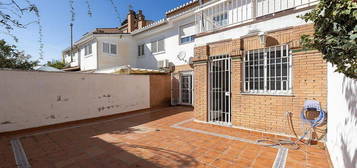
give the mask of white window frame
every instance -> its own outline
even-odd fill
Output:
[[[138,45],[137,49],[138,51],[138,57],[142,57],[145,56],[145,44],[142,44]]]
[[[181,45],[190,43],[194,42],[195,38],[196,35],[194,34],[192,35],[184,36],[181,34],[181,30],[184,26],[189,25],[193,24],[191,25],[195,26],[195,22],[191,22],[193,23],[184,24],[180,26],[179,27],[178,32],[179,30],[179,44]],[[189,39],[189,41],[183,42],[182,43],[182,39],[183,39],[185,38]]]
[[[152,54],[158,54],[165,53],[166,49],[165,44],[165,38],[160,38],[162,39],[152,41],[151,44],[151,50]],[[161,51],[159,51],[159,41],[163,40],[161,41],[163,41],[163,50]],[[156,45],[156,51],[153,51],[153,45]]]
[[[116,56],[118,52],[118,45],[114,43],[107,42],[103,42],[102,45],[102,52],[107,54],[111,56]],[[104,45],[108,45],[108,52],[104,50]],[[114,45],[115,47],[115,53],[112,52],[112,49]]]
[[[93,52],[93,50],[92,43],[85,45],[84,48],[84,56],[88,57],[92,56]]]
[[[246,51],[244,54],[243,61],[243,92],[249,94],[256,94],[279,95],[292,95],[292,56],[291,51],[288,45],[285,44],[283,45],[276,46]],[[246,80],[246,63],[248,63],[248,72],[250,73],[249,69],[251,65],[250,66],[250,61],[253,61],[253,73],[255,73],[254,65],[256,67],[254,60],[249,60],[249,53],[258,51],[260,54],[262,50],[264,54],[264,62],[263,69],[264,75],[263,81],[260,82],[259,73],[258,77],[252,76],[248,74],[249,80]],[[268,63],[268,53],[275,51],[275,56],[277,50],[275,50],[280,47],[281,52],[280,59],[280,63],[276,62],[275,58],[275,63],[271,64]],[[275,74],[274,72],[275,78],[275,83],[274,90],[268,87],[268,82],[270,82],[268,78],[268,67],[274,66]],[[250,89],[250,80],[254,80],[253,81],[253,88],[255,88],[255,80],[258,80],[258,86],[262,82],[264,83],[263,89]],[[283,70],[282,72],[283,61],[281,61],[285,58],[287,59],[286,64],[287,67],[286,80],[283,80]],[[276,68],[278,64],[280,64],[280,76],[277,77],[277,68]],[[277,90],[277,78],[280,78],[280,90]],[[284,83],[286,87],[286,91],[283,88]],[[285,54],[284,51],[284,47],[286,47]],[[258,67],[258,74],[260,70]],[[253,54],[253,59],[255,58]],[[259,66],[259,60],[258,63]]]

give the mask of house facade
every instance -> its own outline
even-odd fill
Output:
[[[100,70],[105,71],[111,68],[123,66],[136,66],[136,57],[132,57],[132,53],[136,52],[136,48],[132,47],[137,45],[130,33],[135,30],[143,27],[152,22],[153,21],[146,20],[141,10],[137,12],[130,10],[128,14],[127,19],[122,23],[120,27],[114,28],[98,28],[94,30],[83,35],[81,39],[75,42],[72,47],[65,49],[62,54],[64,62],[68,64],[69,68],[63,69],[69,71],[90,71],[94,72]]]
[[[304,50],[300,45],[300,36],[313,33],[313,25],[297,17],[311,10],[317,4],[316,0],[194,0],[167,12],[164,19],[120,33],[107,35],[99,34],[93,39],[88,39],[97,49],[98,54],[103,55],[101,45],[110,38],[109,43],[117,45],[118,58],[99,61],[90,68],[86,68],[86,64],[80,56],[80,70],[108,68],[115,66],[128,65],[135,68],[163,70],[172,74],[172,104],[193,105],[195,121],[237,127],[245,129],[285,135],[291,134],[286,121],[286,112],[293,112],[293,122],[300,131],[301,126],[299,115],[305,100],[316,100],[320,102],[324,110],[327,106],[327,64],[322,58],[322,54],[314,50]]]
[[[193,60],[194,66],[195,82],[194,86],[195,94],[195,120],[216,124],[234,126],[245,129],[249,129],[276,134],[291,134],[286,118],[287,112],[293,112],[293,124],[301,131],[300,114],[305,100],[316,100],[320,102],[323,109],[327,109],[327,64],[320,53],[314,50],[303,50],[300,44],[301,35],[312,35],[314,26],[296,17],[302,15],[312,9],[317,1],[290,1],[286,0],[274,1],[236,1],[232,1],[220,1],[202,6],[197,12],[196,23],[198,30],[195,41],[195,56]]]

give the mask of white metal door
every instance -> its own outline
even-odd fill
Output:
[[[221,55],[219,56],[211,56],[209,59],[209,108],[208,121],[224,125],[231,125],[231,58],[227,55]]]
[[[182,72],[180,76],[180,104],[185,105],[192,105],[192,100],[193,96],[192,91],[193,91],[192,87],[193,83],[193,79],[192,72]]]

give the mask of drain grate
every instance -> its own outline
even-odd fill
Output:
[[[276,158],[272,167],[273,168],[285,168],[286,161],[288,153],[288,149],[286,148],[280,148],[277,154]]]
[[[31,166],[28,161],[20,140],[18,139],[20,138],[15,138],[17,139],[12,139],[10,142],[13,150],[16,162],[18,168],[31,168]]]

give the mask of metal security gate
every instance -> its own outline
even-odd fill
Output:
[[[224,125],[230,125],[231,121],[231,58],[227,55],[222,55],[218,56],[211,56],[209,59],[209,111],[208,118],[209,122],[212,122]]]
[[[182,72],[180,76],[180,104],[185,105],[192,105],[192,91],[193,79],[192,72]]]

